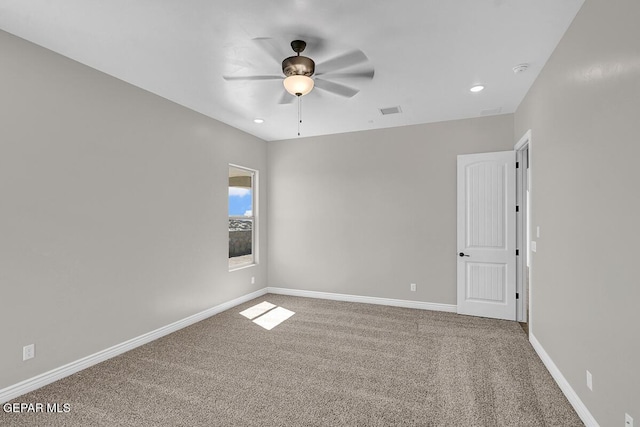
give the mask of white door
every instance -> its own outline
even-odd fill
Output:
[[[457,180],[457,282],[457,313],[463,314],[512,320],[516,319],[516,218],[515,151],[462,155],[458,155]]]

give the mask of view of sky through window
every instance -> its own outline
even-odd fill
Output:
[[[252,190],[248,188],[234,187],[229,187],[229,199],[228,197],[229,216],[252,216]]]

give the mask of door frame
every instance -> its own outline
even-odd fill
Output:
[[[527,278],[527,259],[531,260],[531,255],[529,242],[527,239],[527,220],[530,215],[531,209],[531,203],[527,199],[527,189],[531,192],[532,171],[531,164],[531,153],[532,149],[531,138],[531,130],[529,129],[514,146],[514,150],[516,154],[516,161],[520,165],[516,170],[516,203],[519,208],[516,221],[516,246],[524,256],[517,257],[516,282],[516,291],[520,297],[516,302],[516,320],[519,322],[524,322],[528,323],[529,332],[531,333],[531,320],[532,314],[531,305],[532,273],[531,275],[532,266],[530,262]],[[528,279],[528,292],[525,292],[525,285]]]

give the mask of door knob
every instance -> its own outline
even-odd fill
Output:
[[[465,254],[462,252],[460,252],[459,255],[461,257],[470,257],[470,255]]]

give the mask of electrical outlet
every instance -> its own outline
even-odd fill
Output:
[[[592,379],[592,375],[587,369],[586,374],[586,382],[587,386],[591,391],[593,390]]]
[[[251,279],[251,284],[255,284],[255,277],[252,276]]]
[[[532,252],[537,252],[537,246],[536,241],[531,241],[530,244],[530,248]]]
[[[416,291],[416,285],[415,283],[411,283],[410,286],[410,290],[412,291]]]
[[[35,357],[35,347],[34,343],[29,345],[23,347],[23,361],[25,361],[31,359]]]
[[[625,413],[625,427],[633,427],[633,419],[629,414]]]

